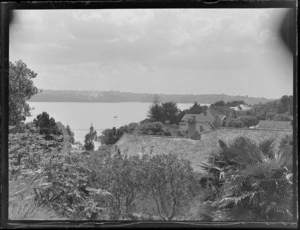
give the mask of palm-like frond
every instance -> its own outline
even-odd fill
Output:
[[[270,158],[274,158],[275,156],[275,150],[274,146],[275,142],[275,139],[266,139],[259,143],[258,148],[259,146],[259,148],[263,153],[266,157]]]
[[[55,213],[56,212],[45,205],[42,205],[37,202],[32,198],[27,200],[23,200],[19,199],[9,203],[9,219],[12,220],[61,220],[64,219],[60,217]]]
[[[57,215],[54,210],[51,209],[46,203],[42,201],[40,194],[42,189],[41,183],[42,179],[38,174],[25,179],[17,179],[9,181],[9,219],[14,220],[23,220],[27,219],[44,220],[52,220],[63,219]]]
[[[202,164],[202,168],[214,176],[217,180],[213,182],[217,189],[216,201],[220,209],[214,213],[214,220],[236,221],[261,220],[271,220],[275,221],[282,220],[289,220],[293,217],[291,216],[292,198],[292,184],[289,178],[292,166],[292,151],[288,150],[277,151],[274,139],[270,139],[257,143],[248,138],[243,137],[239,137],[226,143],[220,139],[219,143],[220,149],[209,156],[209,162],[206,164]]]

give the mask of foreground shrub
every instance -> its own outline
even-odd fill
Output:
[[[208,165],[203,164],[203,168],[209,173],[212,178],[212,187],[215,188],[215,198],[209,200],[212,202],[209,205],[214,209],[211,216],[213,221],[286,221],[292,220],[292,187],[291,160],[290,153],[283,151],[275,151],[274,144],[274,140],[267,140],[258,144],[247,138],[241,137],[227,144],[220,140],[219,144],[221,148],[219,152],[211,153]]]
[[[239,120],[243,122],[247,127],[254,126],[258,125],[259,121],[257,117],[251,116],[243,116],[239,117]]]
[[[84,157],[78,154],[61,153],[57,145],[62,145],[55,140],[47,141],[38,133],[34,126],[31,130],[25,129],[23,133],[9,134],[9,165],[10,183],[17,179],[20,183],[25,181],[32,176],[40,176],[37,184],[38,188],[33,187],[34,193],[29,195],[39,204],[47,204],[49,209],[58,215],[68,219],[107,219],[105,205],[110,194],[100,188],[95,186],[92,182],[93,172],[84,165]],[[32,201],[30,204],[24,203],[25,206],[37,207]],[[10,189],[10,196],[12,191]]]
[[[197,182],[189,161],[179,159],[176,155],[172,154],[166,155],[156,155],[150,158],[146,166],[148,174],[148,184],[150,192],[151,197],[155,200],[156,207],[160,217],[164,220],[168,220],[169,221],[180,214],[182,215],[184,209],[188,207],[190,201],[196,196],[197,192]]]
[[[43,185],[38,175],[29,177],[25,180],[15,179],[9,181],[9,212],[8,216],[10,220],[61,220],[65,219],[60,216],[46,203],[44,203],[37,199],[36,194],[39,190],[39,192],[43,190]]]
[[[240,119],[236,118],[230,118],[226,120],[226,127],[241,128],[245,127],[245,124]]]
[[[169,154],[167,155],[149,155],[145,154],[141,156],[131,156],[121,155],[109,156],[99,155],[98,162],[94,164],[91,162],[87,164],[95,171],[94,183],[108,191],[112,194],[109,205],[110,209],[110,220],[133,219],[137,218],[134,213],[144,210],[142,216],[153,215],[159,216],[162,220],[170,220],[183,214],[190,202],[197,194],[197,184],[193,170],[190,165],[190,162],[179,159],[176,155]],[[152,208],[156,209],[154,213],[150,210]],[[93,158],[87,160],[95,161]]]

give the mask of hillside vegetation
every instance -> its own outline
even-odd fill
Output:
[[[136,93],[113,91],[90,91],[68,90],[42,90],[42,92],[34,95],[29,101],[36,102],[152,102],[155,94],[140,93]],[[271,101],[271,99],[264,98],[262,97],[258,98],[245,96],[233,96],[222,94],[208,94],[196,95],[162,94],[158,95],[162,102],[176,101],[178,103],[194,103],[195,101],[206,104],[210,104],[220,100],[229,101],[244,101],[249,104],[254,104],[263,103]]]

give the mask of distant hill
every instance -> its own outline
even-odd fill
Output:
[[[113,91],[91,91],[69,90],[43,90],[42,92],[37,94],[32,97],[29,101],[34,102],[152,102],[155,94],[140,93],[136,93]],[[179,103],[193,103],[196,101],[203,104],[211,104],[221,100],[225,101],[242,100],[248,104],[252,104],[265,103],[273,100],[261,97],[260,98],[244,96],[233,96],[222,94],[198,94],[200,95],[186,94],[183,95],[179,94],[159,94],[160,101],[163,102],[173,101]]]

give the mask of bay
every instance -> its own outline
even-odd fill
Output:
[[[151,103],[135,102],[107,103],[89,103],[67,102],[28,102],[32,109],[31,114],[33,115],[27,118],[25,122],[31,122],[39,114],[45,111],[46,112],[57,121],[61,122],[64,126],[69,125],[74,133],[75,141],[84,142],[84,137],[89,131],[91,123],[96,130],[99,136],[103,130],[114,127],[118,128],[119,127],[134,122],[139,122],[146,118]],[[190,108],[193,105],[189,103],[178,103],[177,105],[181,110]]]

